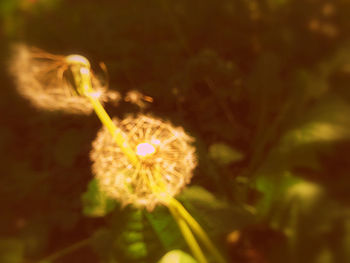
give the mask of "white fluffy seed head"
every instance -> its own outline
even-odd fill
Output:
[[[15,77],[17,89],[20,94],[31,102],[37,108],[53,111],[61,111],[76,114],[88,114],[92,113],[93,109],[92,105],[86,97],[78,95],[76,89],[73,85],[73,79],[69,79],[67,75],[70,65],[71,59],[81,58],[81,66],[86,65],[90,65],[87,59],[81,56],[76,55],[66,56],[53,55],[34,48],[29,48],[25,45],[21,44],[13,47],[13,56],[9,62],[10,73]],[[101,94],[101,100],[104,101],[104,94],[107,94],[106,89],[97,78],[91,74],[92,85],[97,94]]]
[[[194,139],[187,135],[182,128],[175,128],[170,124],[158,119],[143,115],[139,115],[137,118],[129,117],[121,121],[114,120],[116,124],[126,137],[131,148],[134,149],[140,160],[140,167],[136,167],[132,166],[127,158],[122,152],[113,139],[106,128],[101,129],[92,145],[91,158],[93,162],[92,169],[97,179],[102,190],[106,192],[110,197],[118,200],[124,205],[131,204],[137,207],[144,207],[149,210],[153,210],[156,205],[163,202],[166,196],[174,196],[189,182],[193,174],[193,170],[197,163],[195,152],[195,148],[191,145]],[[153,184],[162,184],[162,192],[157,194],[151,186]],[[154,174],[155,169],[159,169],[160,179]]]

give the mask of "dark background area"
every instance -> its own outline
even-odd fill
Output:
[[[92,186],[89,154],[92,142],[101,126],[96,116],[81,116],[36,109],[16,92],[14,77],[8,73],[12,45],[19,42],[57,54],[82,54],[90,60],[97,73],[105,77],[97,63],[104,62],[108,69],[109,88],[125,96],[129,90],[136,90],[154,99],[145,110],[122,100],[118,105],[108,104],[106,108],[110,115],[122,118],[125,114],[143,111],[181,126],[195,138],[199,162],[190,186],[179,198],[207,230],[230,261],[244,263],[287,262],[344,263],[350,261],[350,35],[350,2],[345,0],[330,1],[312,0],[217,1],[155,0],[124,1],[62,0],[0,0],[0,168],[0,263],[36,262],[52,253],[91,236],[91,244],[66,255],[54,262],[156,262],[169,249],[187,249],[166,210],[160,208],[150,214],[117,208],[98,217],[88,209],[99,204]],[[134,220],[141,224],[141,229],[135,230],[129,224]],[[128,239],[135,231],[142,236],[136,241]]]

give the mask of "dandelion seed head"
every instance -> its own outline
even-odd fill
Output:
[[[91,158],[93,162],[92,169],[99,182],[101,189],[107,193],[110,197],[118,200],[124,205],[131,204],[137,207],[144,207],[150,211],[159,203],[164,203],[165,197],[177,195],[184,186],[190,182],[197,160],[195,154],[195,148],[191,145],[193,138],[187,135],[182,128],[173,126],[170,124],[149,116],[141,115],[135,117],[128,117],[122,121],[114,120],[116,124],[124,134],[128,141],[129,146],[134,149],[139,158],[140,162],[139,167],[134,167],[120,149],[106,128],[101,129],[92,145]],[[162,185],[162,192],[158,193],[154,192],[152,185]],[[159,171],[159,177],[156,176],[155,171]]]
[[[36,108],[52,111],[61,111],[76,114],[91,114],[94,109],[86,96],[80,96],[77,92],[72,81],[67,74],[71,65],[80,65],[85,71],[89,71],[90,65],[89,61],[85,58],[79,55],[62,56],[46,53],[26,46],[21,44],[13,47],[14,54],[12,58],[9,62],[10,71],[15,78],[18,93],[30,101]],[[97,95],[107,99],[107,96],[103,95],[109,92],[102,86],[100,81],[90,72],[84,72],[91,75],[92,86]]]

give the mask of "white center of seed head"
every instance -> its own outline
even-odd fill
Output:
[[[140,156],[147,156],[153,154],[155,152],[155,148],[152,144],[148,143],[141,143],[136,146],[136,154]]]

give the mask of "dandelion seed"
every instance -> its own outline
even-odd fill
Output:
[[[101,188],[112,198],[118,199],[123,205],[132,204],[137,207],[144,207],[151,211],[158,204],[163,203],[167,196],[175,196],[185,185],[189,183],[196,165],[195,149],[190,143],[194,140],[184,132],[182,128],[175,128],[170,124],[148,116],[140,115],[135,118],[129,117],[121,121],[115,121],[117,125],[124,134],[128,140],[129,145],[133,148],[140,159],[140,165],[136,167],[132,166],[126,156],[122,153],[112,137],[106,128],[101,129],[92,145],[91,158],[93,162],[92,168],[93,172],[98,180]],[[156,193],[151,186],[163,184],[163,192]],[[157,178],[154,170],[159,169],[159,173],[161,178]],[[111,182],[118,181],[118,184],[110,184],[106,178],[110,178]],[[176,134],[175,140],[169,140]]]
[[[135,90],[130,90],[126,95],[124,99],[127,102],[129,102],[136,105],[142,110],[148,107],[150,105],[148,104],[153,102],[153,98],[149,96],[144,95],[140,92]]]
[[[91,79],[91,83],[94,90],[94,95],[101,97],[101,101],[105,101],[109,97],[108,92],[98,79],[94,76],[90,70],[90,64],[87,59],[79,55],[62,56],[50,54],[35,48],[29,48],[22,44],[14,47],[14,55],[10,62],[10,71],[16,79],[17,89],[20,94],[31,102],[35,107],[52,111],[58,110],[76,114],[89,114],[93,111],[93,107],[86,96],[81,96],[74,84],[72,73],[70,70],[71,65],[81,66],[81,74],[89,74]],[[114,94],[113,96],[115,99],[120,97]]]

